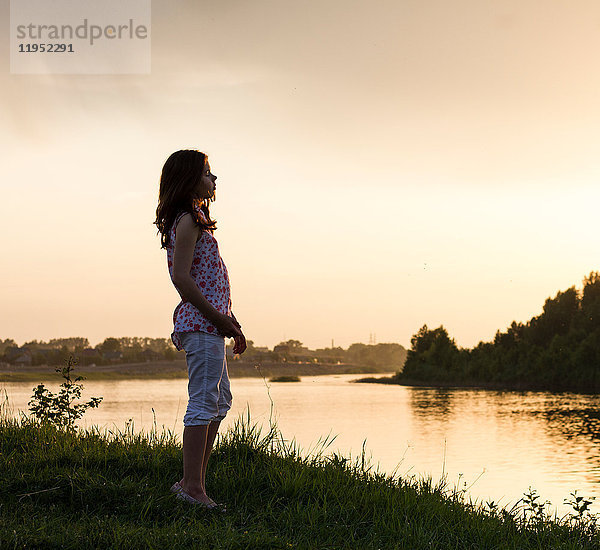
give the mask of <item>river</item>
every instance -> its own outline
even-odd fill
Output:
[[[324,453],[338,452],[354,460],[361,455],[363,443],[375,469],[405,477],[431,475],[436,482],[445,471],[450,486],[468,487],[468,494],[479,502],[493,500],[503,506],[511,506],[532,486],[561,515],[571,509],[562,503],[574,489],[582,496],[600,496],[600,417],[597,397],[566,393],[527,392],[448,389],[360,383],[351,383],[358,375],[327,375],[302,378],[300,383],[268,383],[269,391],[263,378],[232,378],[231,383],[234,399],[232,409],[221,425],[225,430],[250,408],[251,422],[258,422],[268,430],[272,398],[273,416],[286,440],[295,440],[305,454],[318,447],[319,440],[336,437]],[[181,442],[182,420],[187,400],[187,380],[158,380],[84,381],[83,397],[104,396],[99,408],[88,410],[78,425],[85,427],[93,424],[103,427],[124,429],[126,422],[132,418],[134,431],[149,431],[153,425],[153,407],[159,429],[163,426],[177,433]],[[0,387],[6,391],[13,414],[26,410],[34,384],[29,382],[3,382]],[[45,385],[56,393],[59,381]],[[590,508],[595,513],[600,505],[600,500]]]

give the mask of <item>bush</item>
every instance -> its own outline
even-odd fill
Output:
[[[30,410],[37,419],[44,423],[49,423],[60,429],[64,429],[68,431],[75,431],[75,421],[81,417],[89,407],[98,407],[104,397],[93,397],[86,403],[73,404],[75,400],[80,398],[83,385],[76,383],[85,378],[78,376],[74,380],[70,377],[76,362],[71,355],[65,367],[60,367],[55,369],[65,379],[57,396],[55,395],[42,384],[33,389],[34,393],[29,403]]]

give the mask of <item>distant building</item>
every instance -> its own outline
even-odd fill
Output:
[[[162,355],[155,351],[150,349],[145,349],[141,354],[145,361],[149,362],[152,361],[157,361],[163,358]]]
[[[120,351],[107,351],[102,354],[103,358],[112,362],[116,362],[122,359],[124,354]]]
[[[13,361],[14,364],[21,365],[31,365],[32,363],[32,357],[31,353],[27,350],[26,350],[15,358]]]
[[[101,356],[100,352],[97,350],[93,348],[86,348],[82,350],[80,354],[82,358],[97,358]]]

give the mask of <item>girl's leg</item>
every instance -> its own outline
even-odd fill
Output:
[[[206,474],[208,461],[210,457],[214,441],[220,425],[220,420],[212,420],[208,427],[206,445],[203,457],[202,470],[202,488],[206,493],[206,489],[205,480]]]
[[[184,333],[181,337],[188,366],[189,381],[188,386],[189,400],[184,421],[185,426],[183,436],[184,474],[180,484],[189,495],[207,504],[215,504],[206,493],[205,480],[207,466],[221,418],[212,421],[204,420],[215,416],[218,412],[219,389],[225,357],[224,337],[195,332],[196,333]]]
[[[208,462],[213,446],[213,444],[220,426],[221,421],[225,416],[231,407],[232,399],[226,359],[225,344],[223,339],[222,348],[222,368],[220,378],[218,385],[218,401],[217,403],[219,416],[212,420],[208,429],[207,444],[204,456],[202,485],[206,491],[205,478]]]
[[[206,453],[209,425],[200,425],[196,426],[188,426],[184,427],[183,440],[183,458],[184,476],[180,483],[184,490],[191,496],[202,502],[209,504],[213,502],[206,494],[203,482],[204,475],[203,471],[204,465],[204,457]]]

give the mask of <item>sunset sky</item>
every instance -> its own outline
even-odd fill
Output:
[[[461,347],[492,339],[497,330],[540,313],[545,298],[580,282],[591,270],[600,270],[598,218],[600,166],[600,3],[589,1],[380,1],[152,1],[152,72],[148,75],[11,75],[6,32],[1,82],[2,192],[0,226],[5,242],[0,280],[0,337],[24,341],[74,336],[88,337],[93,346],[108,336],[169,337],[178,296],[168,277],[166,258],[154,225],[160,170],[169,153],[186,147],[206,151],[217,180],[217,200],[212,206],[220,249],[231,278],[233,309],[250,340],[269,347],[294,337],[312,348],[366,342],[374,332],[377,342],[397,342],[407,347],[420,325],[445,326]],[[9,3],[2,3],[2,20],[8,29]]]

